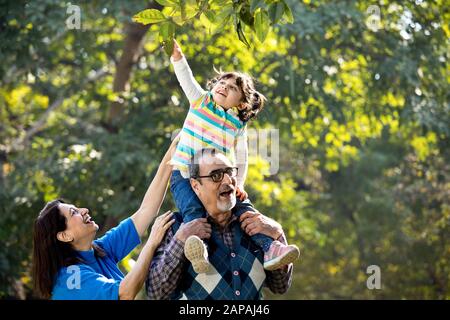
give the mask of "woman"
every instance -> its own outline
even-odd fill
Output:
[[[33,253],[33,274],[35,289],[41,298],[61,299],[108,300],[132,300],[140,290],[146,278],[151,260],[167,229],[173,224],[172,213],[167,212],[156,219],[148,239],[131,271],[124,277],[116,264],[133,250],[140,242],[140,238],[148,228],[151,222],[158,213],[166,192],[168,182],[172,169],[169,163],[178,139],[175,139],[166,153],[151,184],[146,193],[139,209],[130,217],[122,221],[119,225],[108,232],[101,238],[94,241],[98,226],[90,217],[89,210],[65,203],[61,200],[55,200],[47,203],[35,221],[34,230]]]

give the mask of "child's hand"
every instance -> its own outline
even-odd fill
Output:
[[[177,61],[182,59],[183,55],[182,51],[176,40],[174,38],[173,43],[174,43],[172,55],[173,61]]]
[[[248,195],[246,191],[242,189],[241,189],[238,187],[236,187],[236,196],[242,201],[246,200],[248,197]]]
[[[241,227],[248,235],[252,236],[259,233],[266,235],[276,240],[283,234],[283,230],[280,224],[274,220],[269,218],[265,216],[259,212],[247,211],[240,216]]]

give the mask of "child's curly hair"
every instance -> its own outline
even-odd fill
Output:
[[[241,90],[242,96],[243,96],[242,101],[244,108],[237,113],[242,122],[247,122],[255,117],[263,108],[267,100],[265,96],[255,90],[254,80],[250,75],[240,72],[224,72],[221,70],[219,71],[214,68],[218,75],[212,79],[208,81],[207,86],[208,90],[212,90],[215,84],[221,80],[226,79],[232,78],[236,79],[236,83]]]

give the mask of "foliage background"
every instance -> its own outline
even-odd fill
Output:
[[[250,50],[239,41],[231,25],[213,35],[207,33],[199,20],[179,28],[176,35],[199,82],[203,85],[213,74],[213,66],[250,72],[258,81],[258,89],[270,99],[268,105],[251,127],[274,128],[280,131],[280,169],[277,175],[268,175],[268,162],[258,157],[250,167],[246,187],[257,209],[282,223],[290,240],[302,248],[302,260],[296,264],[292,289],[283,296],[266,295],[270,299],[449,299],[450,250],[449,109],[449,14],[444,1],[330,1],[288,0],[295,19],[294,24],[276,25],[262,45],[250,32]],[[78,1],[81,11],[81,31],[66,28],[68,2],[53,0],[28,1],[0,1],[0,282],[0,298],[31,298],[30,259],[33,220],[46,202],[58,196],[90,209],[103,232],[136,210],[168,144],[171,133],[182,125],[188,106],[171,68],[167,56],[158,44],[158,25],[140,26],[130,22],[133,14],[148,7],[161,8],[157,3],[141,1]],[[368,290],[366,268],[374,264],[381,267],[382,290]],[[369,5],[377,5],[381,12],[380,29],[375,32],[367,27]],[[120,266],[126,271],[138,253],[137,249]],[[175,208],[168,194],[162,210]]]

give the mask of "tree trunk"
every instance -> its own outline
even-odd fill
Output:
[[[124,101],[121,97],[122,93],[129,91],[132,68],[137,62],[140,54],[144,37],[150,25],[145,26],[141,24],[133,23],[127,23],[124,28],[126,36],[124,42],[124,47],[120,58],[116,66],[116,71],[113,84],[113,92],[118,93],[119,99],[111,104],[108,111],[105,126],[110,133],[117,133],[118,129],[118,125],[122,117],[124,109]],[[106,232],[112,227],[116,226],[118,222],[117,218],[108,215],[102,229],[100,230],[100,234],[104,234]],[[160,10],[164,7],[153,1],[146,7],[149,9],[156,9]]]
[[[113,92],[118,94],[118,99],[111,104],[108,111],[106,122],[106,126],[109,131],[113,133],[117,132],[118,124],[122,116],[124,110],[123,105],[125,100],[121,97],[124,92],[130,91],[130,81],[132,68],[134,64],[136,64],[140,54],[144,37],[150,25],[143,26],[145,25],[134,23],[127,23],[125,26],[125,31],[126,37],[124,41],[124,46],[122,54],[116,66],[116,72],[113,84]],[[162,10],[162,6],[155,2],[151,2],[146,8]]]

